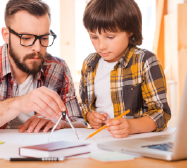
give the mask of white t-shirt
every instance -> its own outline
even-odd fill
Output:
[[[25,81],[21,84],[19,85],[15,83],[14,83],[15,85],[13,87],[13,97],[23,96],[24,95],[28,93],[37,88],[37,80],[34,80],[32,75],[29,75]],[[34,116],[34,111],[29,113],[25,114],[27,113],[22,113],[14,119],[8,124],[7,128],[12,129],[17,129],[19,125],[23,125],[27,120],[33,116]]]
[[[110,81],[110,74],[113,69],[114,71],[114,66],[115,66],[117,62],[110,63],[106,61],[102,58],[99,61],[97,70],[94,83],[94,90],[96,98],[96,104],[95,102],[96,107],[96,111],[99,113],[107,113],[109,117],[107,118],[114,118],[114,113],[113,104],[111,98]]]

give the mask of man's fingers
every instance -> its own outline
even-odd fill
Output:
[[[51,121],[49,121],[45,127],[43,131],[45,134],[49,129],[53,128],[53,127],[55,124],[55,122]],[[55,129],[56,130],[60,129],[60,125],[59,123]]]
[[[43,128],[45,128],[45,125],[48,125],[46,124],[52,120],[46,119],[44,119],[44,118],[40,120],[35,127],[33,132],[36,133],[37,133]],[[31,127],[33,126],[35,125],[31,125]]]
[[[32,121],[31,117],[30,119],[27,120],[24,124],[19,126],[18,128],[20,133],[22,133],[27,129],[28,129],[29,126]]]
[[[61,111],[65,111],[66,109],[66,108],[63,101],[62,100],[58,94],[52,90],[49,89],[45,87],[41,87],[41,90],[50,97],[53,98],[54,101],[57,105],[60,110],[59,113]]]
[[[59,118],[59,114],[58,116],[46,103],[41,99],[39,98],[36,100],[35,101],[33,105],[35,106],[33,107],[34,111],[35,111],[40,114],[47,117],[48,118],[54,118],[58,119]]]
[[[34,130],[37,125],[40,121],[42,119],[38,118],[34,118],[30,124],[29,125],[27,129],[27,132],[30,133],[34,132]]]
[[[58,116],[58,119],[61,114],[61,110],[53,99],[53,98],[49,96],[46,94],[41,94],[40,93],[39,98],[40,103],[37,102],[40,107],[50,115],[52,116],[56,116],[54,117]]]

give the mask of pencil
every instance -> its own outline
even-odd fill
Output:
[[[100,128],[96,131],[88,136],[86,139],[89,139],[90,138],[99,132],[107,127],[107,125],[104,125],[104,126]],[[112,120],[114,120],[118,119],[127,114],[131,111],[129,110],[126,111],[117,117]]]

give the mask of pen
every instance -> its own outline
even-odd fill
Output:
[[[66,158],[62,157],[48,157],[44,158],[11,158],[5,159],[3,160],[16,161],[62,161]]]
[[[89,139],[90,138],[99,132],[107,127],[107,125],[104,125],[104,126],[100,128],[96,131],[88,136],[86,139]],[[118,119],[127,114],[131,111],[129,110],[126,111],[117,117],[112,120],[114,120]]]

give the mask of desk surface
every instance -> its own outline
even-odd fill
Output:
[[[58,168],[67,167],[74,168],[72,167],[81,168],[125,168],[123,167],[130,168],[182,168],[187,167],[187,160],[175,161],[170,162],[166,161],[159,160],[147,158],[136,158],[133,160],[116,162],[104,163],[90,159],[68,159],[64,161],[60,162],[13,162],[2,160],[0,160],[0,167],[3,168],[49,168]]]

